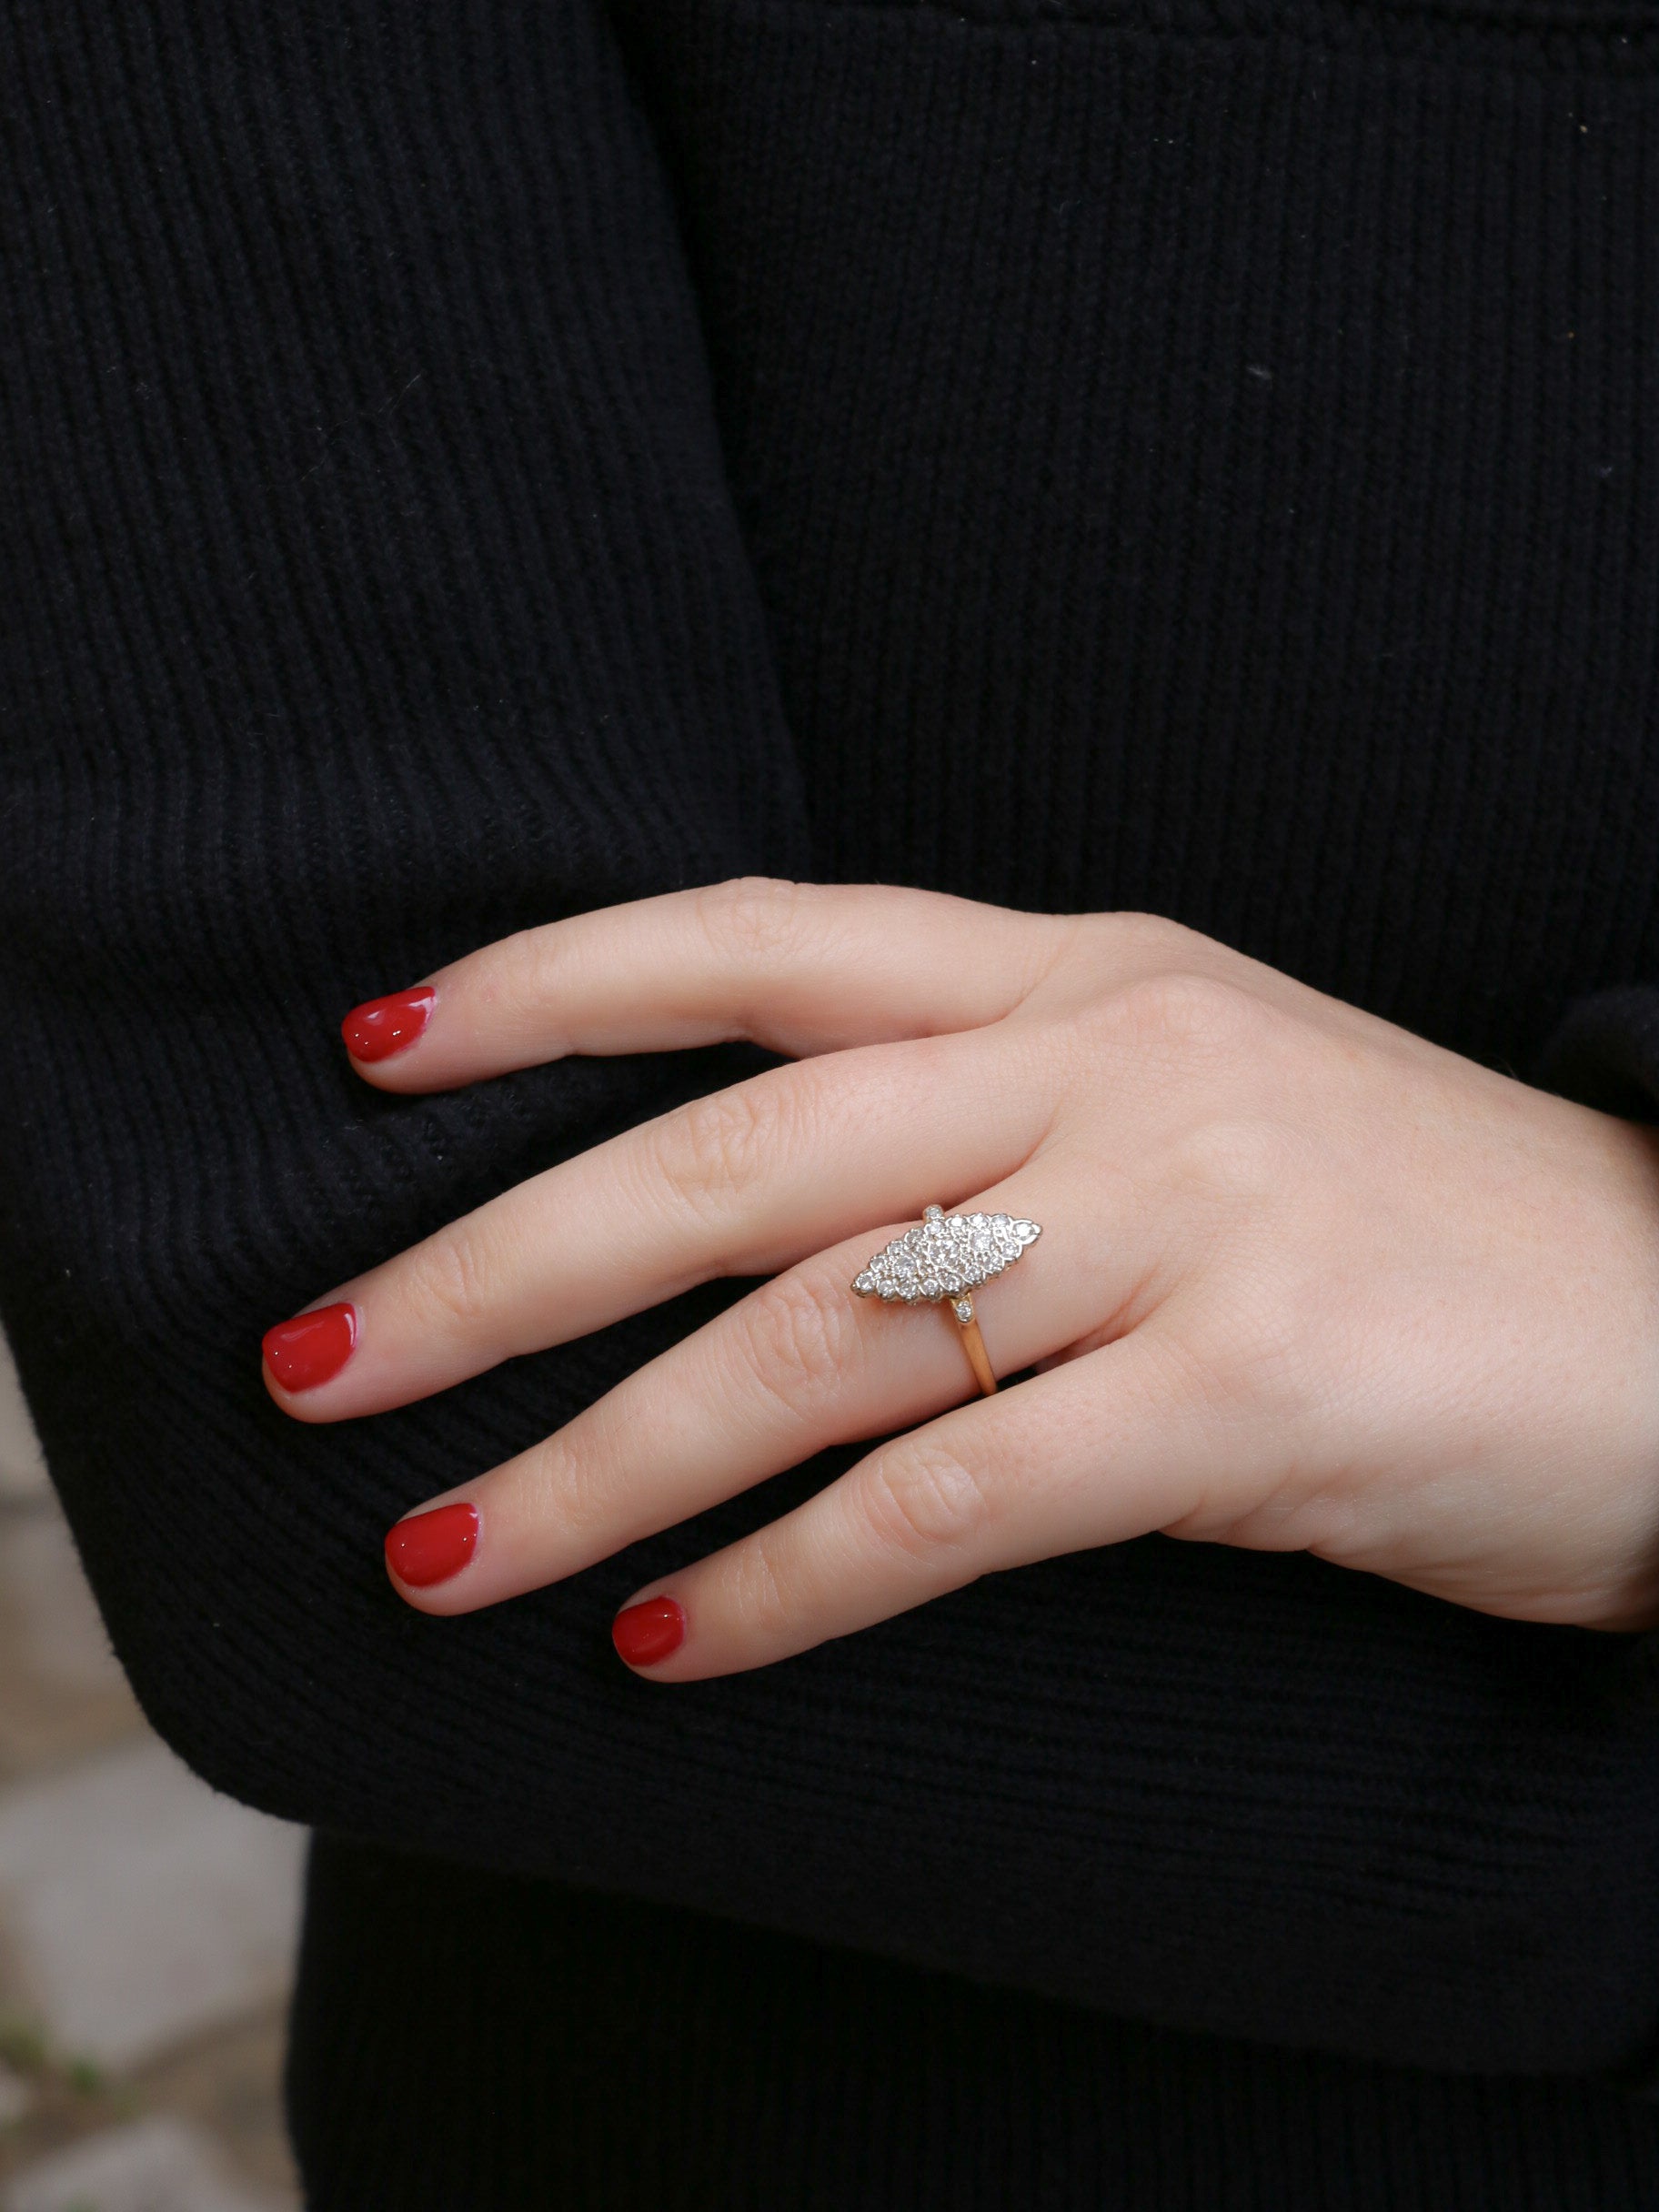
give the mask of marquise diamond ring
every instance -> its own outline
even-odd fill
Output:
[[[1042,1232],[1035,1222],[1001,1213],[946,1216],[939,1205],[930,1205],[920,1225],[904,1232],[870,1258],[850,1285],[855,1293],[908,1304],[949,1301],[980,1389],[988,1396],[998,1388],[976,1318],[972,1292],[1018,1261]]]

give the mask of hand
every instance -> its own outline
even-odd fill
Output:
[[[657,1679],[687,1680],[760,1665],[877,1621],[993,1571],[1151,1532],[1256,1548],[1302,1549],[1493,1614],[1623,1628],[1659,1619],[1659,1137],[1522,1086],[1163,920],[1131,915],[1039,918],[918,891],[740,882],[594,912],[499,941],[438,972],[422,990],[347,1020],[362,1076],[387,1091],[437,1091],[571,1053],[631,1053],[747,1037],[793,1062],[665,1115],[550,1169],[335,1292],[327,1307],[267,1337],[266,1382],[296,1418],[329,1422],[415,1401],[506,1359],[576,1337],[716,1276],[772,1277],[539,1444],[434,1501],[387,1539],[399,1593],[428,1614],[461,1614],[561,1578],[832,1444],[904,1432],[770,1526],[656,1584],[623,1618],[618,1647]],[[980,1400],[948,1306],[891,1306],[850,1294],[863,1262],[931,1202],[1033,1218],[1043,1237],[975,1301],[996,1372],[1037,1373]]]

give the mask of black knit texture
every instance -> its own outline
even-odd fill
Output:
[[[739,1052],[556,1066],[437,1100],[380,1097],[349,1076],[335,1029],[345,1008],[519,925],[747,869],[930,884],[1030,907],[1159,910],[1464,1052],[1642,1108],[1659,962],[1659,19],[1630,0],[1099,0],[1099,5],[754,0],[598,3],[22,0],[0,15],[0,1312],[114,1640],[156,1724],[221,1788],[344,1836],[711,1914],[1175,2029],[1465,2075],[1639,2074],[1659,2036],[1659,1724],[1618,1639],[1491,1620],[1320,1563],[1151,1541],[1011,1573],[775,1669],[661,1694],[617,1667],[606,1624],[637,1582],[755,1524],[832,1469],[809,1468],[549,1591],[453,1623],[412,1614],[385,1584],[380,1533],[408,1505],[535,1440],[712,1305],[713,1292],[394,1413],[329,1430],[285,1422],[259,1384],[256,1340],[268,1322],[528,1173],[747,1064]],[[1551,2105],[1571,2165],[1593,2105]],[[377,2065],[392,2075],[407,2022],[387,2005]]]
[[[312,2212],[408,2212],[411,2207],[566,2212],[1651,2212],[1659,2165],[1659,2109],[1597,2082],[1434,2075],[1181,2035],[660,1906],[594,1899],[549,1883],[486,1875],[320,1840],[313,1857],[290,2086]]]

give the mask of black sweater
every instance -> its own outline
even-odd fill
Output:
[[[1644,1113],[1658,1069],[1659,347],[1659,15],[1644,0],[598,0],[20,1],[0,13],[0,1312],[116,1644],[155,1724],[216,1785],[332,1834],[307,1970],[316,2049],[350,1994],[361,2094],[402,2108],[409,2172],[352,2168],[355,2116],[300,2099],[318,2205],[588,2203],[524,2146],[545,2021],[518,2000],[500,2113],[459,2184],[431,2180],[440,2097],[413,2095],[416,2002],[354,1881],[452,1935],[487,1989],[521,1974],[531,1925],[584,1890],[581,1927],[619,1959],[650,1905],[748,1922],[719,1955],[792,1938],[885,1959],[892,2016],[966,1978],[1010,1992],[950,2094],[1036,2095],[1033,2051],[1096,2054],[1110,2016],[1190,2036],[1166,2099],[1244,2066],[1279,2101],[1231,2163],[1262,2205],[1293,2201],[1275,2157],[1318,2138],[1355,2205],[1488,2202],[1371,2171],[1308,2081],[1551,2074],[1550,2094],[1437,2086],[1414,2127],[1474,2164],[1542,2127],[1547,2206],[1659,2203],[1654,2114],[1606,2082],[1642,2077],[1659,2034],[1659,1733],[1621,1638],[1493,1620],[1321,1563],[1151,1540],[1013,1572],[775,1668],[664,1693],[625,1674],[606,1638],[616,1602],[832,1472],[815,1464],[554,1588],[460,1621],[414,1614],[385,1583],[380,1533],[405,1508],[532,1442],[716,1302],[711,1292],[404,1410],[335,1428],[286,1422],[260,1386],[257,1338],[271,1321],[549,1161],[754,1063],[740,1051],[540,1069],[437,1099],[379,1096],[350,1076],[335,1027],[346,1007],[528,922],[745,870],[920,883],[1035,909],[1155,909],[1473,1057]],[[1011,2127],[973,2166],[990,2204],[1189,2202],[1083,2179],[1044,2199]],[[740,2128],[714,2203],[812,2198]],[[699,1919],[649,1941],[685,2018],[709,1986]],[[910,2153],[825,2202],[930,2204],[938,2171]],[[779,2066],[819,2016],[793,1969],[766,2021]],[[652,2079],[650,2110],[700,2113],[729,2076],[710,2072]],[[921,2089],[877,2131],[915,2147],[943,2110]],[[553,1881],[506,1885],[383,1852]]]

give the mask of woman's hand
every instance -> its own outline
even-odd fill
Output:
[[[387,1091],[442,1090],[570,1053],[628,1053],[747,1037],[794,1062],[671,1112],[546,1171],[350,1283],[266,1341],[268,1386],[297,1418],[330,1422],[412,1402],[507,1359],[576,1337],[719,1275],[772,1278],[535,1447],[431,1502],[387,1538],[395,1584],[424,1612],[460,1614],[561,1578],[832,1444],[907,1431],[770,1526],[654,1584],[622,1618],[618,1648],[658,1679],[688,1680],[769,1664],[1006,1567],[1148,1533],[1317,1553],[1473,1607],[1523,1618],[1629,1628],[1659,1620],[1659,1140],[1650,1131],[1523,1087],[1166,921],[1138,916],[1035,917],[914,891],[744,881],[602,910],[499,941],[346,1023],[359,1072]],[[996,1372],[1041,1371],[1016,1388],[979,1399],[950,1306],[890,1306],[850,1292],[864,1261],[930,1203],[1034,1218],[1042,1240],[975,1301]]]

